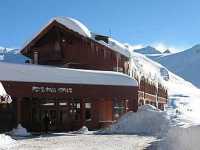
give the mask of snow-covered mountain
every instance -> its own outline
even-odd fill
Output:
[[[25,63],[26,59],[27,60],[29,59],[21,54],[20,53],[18,49],[14,49],[8,48],[0,47],[0,62],[4,62],[15,63],[21,63],[19,64]]]
[[[199,69],[200,63],[200,45],[195,45],[195,46],[191,48],[181,52],[171,54],[153,55],[146,55],[150,58],[158,62],[168,68],[169,70],[194,84],[195,85],[199,88],[200,88],[200,78],[199,80],[200,73]]]
[[[150,46],[145,47],[140,49],[135,49],[134,52],[137,52],[143,54],[161,54],[161,52],[155,48]]]

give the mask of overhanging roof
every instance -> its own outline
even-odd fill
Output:
[[[137,86],[137,81],[133,79],[127,75],[121,73],[109,71],[102,71],[86,70],[76,69],[62,68],[45,66],[37,65],[24,64],[24,65],[20,64],[0,63],[0,68],[1,72],[0,77],[0,81],[10,81],[31,82],[51,83],[72,84],[76,84],[97,85],[102,85],[123,86]]]

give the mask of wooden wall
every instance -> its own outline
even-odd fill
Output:
[[[39,64],[44,65],[50,65],[83,69],[102,70],[114,70],[117,66],[117,56],[118,58],[118,67],[121,67],[123,70],[123,72],[127,72],[127,68],[125,71],[125,62],[128,61],[128,58],[105,46],[89,38],[84,37],[72,31],[67,29],[60,24],[56,24],[51,28],[49,29],[47,33],[42,36],[36,43],[32,43],[29,47],[22,51],[23,54],[33,59],[34,53],[37,50],[39,57]]]

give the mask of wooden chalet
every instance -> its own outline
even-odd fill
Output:
[[[148,83],[145,79],[139,82],[139,90],[136,80],[128,76],[130,72],[130,55],[129,51],[119,47],[116,41],[110,39],[109,37],[92,33],[81,23],[75,19],[62,17],[57,17],[53,19],[20,50],[22,54],[30,58],[31,61],[26,61],[27,64],[21,65],[0,63],[0,68],[4,73],[0,73],[0,79],[6,91],[12,98],[13,102],[10,104],[0,104],[0,121],[5,120],[0,125],[0,129],[10,130],[19,123],[30,131],[43,131],[44,128],[42,122],[45,114],[48,113],[52,121],[51,128],[52,131],[67,131],[77,129],[85,125],[91,129],[95,129],[106,126],[116,121],[120,116],[128,111],[137,111],[139,98],[140,105],[148,102],[153,104],[157,102],[157,105],[162,109],[167,97],[165,92],[163,93],[154,86]]]

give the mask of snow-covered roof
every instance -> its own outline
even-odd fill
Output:
[[[25,64],[24,65],[20,64],[0,63],[0,68],[1,72],[0,77],[0,81],[11,81],[32,82],[53,83],[75,84],[79,84],[98,85],[103,85],[124,86],[137,86],[137,81],[126,75],[121,73],[109,71],[99,71],[87,70],[75,69],[63,68],[44,66]]]
[[[103,43],[105,42],[95,40],[94,35],[86,26],[77,20],[69,17],[55,17],[51,19],[48,24],[47,24],[37,33],[29,40],[27,41],[21,50],[22,50],[34,39],[47,27],[53,22],[55,21],[61,24],[67,28],[76,32],[83,36],[91,39],[112,49],[112,50],[117,52],[127,57],[130,57],[131,53],[130,55],[129,49],[128,49],[122,44],[116,40],[109,38],[109,43]]]
[[[52,23],[55,21],[63,25],[67,28],[76,32],[79,33],[79,34],[89,38],[93,37],[91,35],[91,33],[87,27],[83,24],[77,20],[73,18],[67,17],[55,17],[51,19],[47,24],[43,26],[41,30],[35,34],[30,39],[26,41],[24,45],[21,49],[22,50],[33,40],[47,27]]]
[[[73,18],[67,17],[56,17],[52,19],[49,24],[54,21],[56,21],[61,24],[70,29],[77,32],[82,35],[86,37],[92,38],[91,37],[91,33],[87,27],[77,20]]]
[[[96,39],[97,42],[106,46],[119,53],[129,58],[130,58],[131,54],[131,53],[128,48],[123,45],[123,44],[116,40],[112,38],[108,38],[108,43],[107,43],[103,41],[97,41]]]

